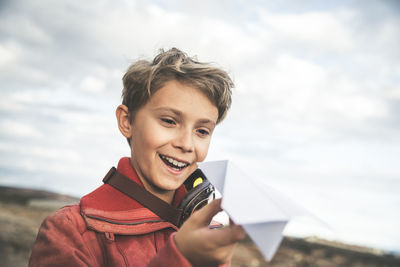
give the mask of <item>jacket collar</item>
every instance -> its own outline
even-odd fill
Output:
[[[163,220],[151,211],[144,207],[135,200],[129,197],[107,184],[103,184],[97,189],[81,198],[80,205],[82,214],[89,228],[103,232],[111,232],[119,234],[143,234],[164,228],[171,227],[177,229],[174,225]],[[120,159],[116,170],[141,186],[144,186],[130,163],[130,158],[126,157]],[[172,205],[176,207],[183,198],[186,193],[185,187],[183,185],[176,190]]]

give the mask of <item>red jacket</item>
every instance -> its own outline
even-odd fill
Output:
[[[41,226],[30,257],[29,266],[160,266],[192,266],[176,247],[173,238],[173,234],[177,229],[174,225],[161,219],[155,214],[132,199],[107,184],[104,184],[91,193],[82,198],[79,204],[64,207],[47,218]],[[137,183],[143,186],[137,175],[131,166],[129,158],[122,158],[118,165],[117,170]],[[177,206],[186,192],[183,185],[175,193],[173,205]]]

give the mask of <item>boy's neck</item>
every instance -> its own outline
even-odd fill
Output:
[[[143,184],[146,190],[148,191],[157,197],[171,205],[174,198],[175,192],[175,190],[168,191],[157,189],[159,188],[155,188],[149,184],[143,179],[138,175],[139,178]]]
[[[130,159],[130,164],[139,179],[143,185],[145,189],[157,197],[171,205],[173,201],[175,193],[176,190],[163,190],[154,186],[147,182],[147,180],[143,178],[141,174],[137,171],[132,162],[132,159]]]

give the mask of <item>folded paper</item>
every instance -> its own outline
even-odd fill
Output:
[[[222,195],[222,208],[236,224],[242,225],[248,234],[258,247],[267,260],[271,260],[273,256],[276,252],[283,237],[282,233],[289,220],[296,216],[312,216],[309,212],[292,201],[279,192],[257,180],[257,177],[247,174],[229,160],[205,162],[199,164],[200,168],[206,176]]]

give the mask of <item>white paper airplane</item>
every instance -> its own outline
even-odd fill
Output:
[[[258,247],[267,260],[271,260],[278,248],[281,242],[283,237],[282,233],[288,221],[295,216],[308,216],[315,217],[306,210],[287,198],[279,192],[257,181],[255,177],[247,174],[230,161],[224,160],[200,163],[199,167],[210,181],[222,195],[222,207],[224,210],[236,224],[242,225],[248,234]]]

